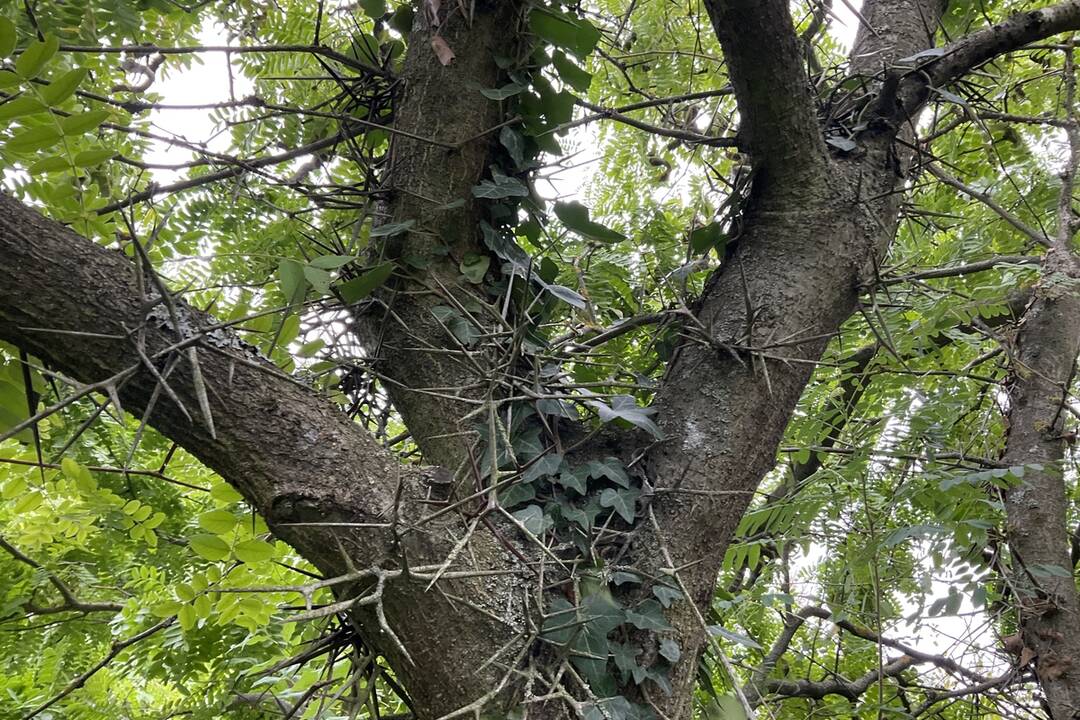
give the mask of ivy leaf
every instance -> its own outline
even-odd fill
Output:
[[[632,396],[624,395],[612,397],[610,406],[598,400],[591,400],[586,403],[597,410],[601,421],[605,423],[618,419],[628,422],[649,432],[657,439],[662,439],[663,436],[659,428],[650,417],[658,411],[654,408],[641,408]]]
[[[411,219],[400,222],[394,223],[385,223],[370,230],[369,237],[373,238],[390,237],[406,232],[415,225],[415,220]]]
[[[523,86],[515,83],[510,83],[500,88],[492,89],[481,89],[480,92],[485,97],[493,100],[500,101],[518,94],[527,89]]]
[[[584,93],[589,89],[592,81],[592,75],[588,72],[578,66],[560,51],[555,51],[552,58],[554,66],[561,80],[571,86],[574,90]]]
[[[487,199],[502,199],[510,197],[526,197],[529,193],[528,187],[516,178],[508,176],[493,168],[493,180],[484,180],[478,185],[473,187],[472,192],[475,197]]]
[[[607,488],[600,494],[600,504],[604,507],[612,508],[628,523],[633,523],[636,512],[636,502],[641,493],[636,489],[619,489]]]
[[[481,284],[490,266],[490,257],[486,255],[482,255],[470,252],[466,254],[464,258],[458,266],[463,275],[473,284]]]
[[[501,144],[505,147],[514,163],[516,168],[523,169],[525,164],[525,139],[520,133],[509,126],[505,126],[500,132],[499,138]]]
[[[540,505],[532,504],[521,510],[512,513],[512,516],[520,522],[528,532],[537,537],[541,537],[552,527],[553,523],[544,513]]]
[[[557,481],[561,486],[572,489],[581,495],[587,495],[587,484],[585,476],[574,471],[564,471],[558,475]]]
[[[528,467],[520,480],[525,483],[530,483],[542,477],[555,475],[559,470],[563,462],[563,458],[562,454],[556,453],[549,453],[539,458]]]
[[[549,43],[568,50],[579,57],[584,58],[594,49],[600,38],[600,31],[586,21],[549,10],[537,8],[529,13],[529,24],[531,31]]]
[[[663,584],[655,584],[652,589],[653,594],[665,608],[669,608],[675,602],[683,598],[683,594],[679,589]]]
[[[620,461],[613,457],[608,457],[602,460],[592,460],[585,464],[585,470],[588,477],[599,478],[605,478],[624,488],[629,488],[631,484],[630,479]]]
[[[673,664],[677,663],[681,656],[681,650],[677,641],[672,638],[663,638],[660,643],[659,654]]]
[[[539,412],[549,415],[573,420],[577,420],[579,416],[572,402],[560,399],[545,398],[536,401],[536,407]]]
[[[672,629],[665,617],[661,605],[656,600],[646,600],[633,609],[626,610],[626,621],[639,629],[649,631],[666,631]]]
[[[353,304],[366,297],[387,281],[393,272],[393,263],[386,262],[367,271],[358,277],[336,285],[336,290],[346,304]]]
[[[573,201],[568,203],[556,202],[554,208],[554,213],[568,229],[575,232],[588,239],[600,242],[618,242],[628,239],[624,235],[590,219],[590,214],[588,208],[579,202]]]
[[[534,486],[525,482],[519,481],[512,484],[508,487],[500,491],[498,495],[499,503],[503,508],[509,509],[530,501],[536,498],[536,491]]]

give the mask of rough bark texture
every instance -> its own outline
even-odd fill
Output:
[[[373,566],[389,570],[442,563],[465,530],[454,516],[415,527],[431,507],[421,504],[430,470],[401,465],[370,436],[328,401],[293,382],[230,334],[218,331],[196,344],[202,374],[208,389],[217,438],[211,436],[199,409],[186,353],[159,353],[180,341],[160,305],[144,333],[145,352],[162,372],[173,361],[178,361],[167,382],[196,419],[190,423],[173,402],[162,394],[153,406],[149,422],[235,486],[266,519],[275,536],[289,543],[329,577]],[[144,325],[147,303],[135,293],[134,265],[121,253],[104,249],[0,193],[0,336],[45,360],[52,367],[85,383],[99,382],[129,369],[134,371],[118,387],[126,411],[142,413],[154,394],[156,380],[144,369],[129,330]],[[354,613],[367,642],[385,654],[409,689],[421,717],[436,717],[474,701],[497,683],[497,670],[475,671],[490,655],[524,628],[517,575],[454,580],[437,590],[425,591],[427,581],[402,578],[388,582],[383,602],[388,622],[413,660],[409,661],[382,630],[370,606]],[[516,560],[487,534],[478,534],[472,548],[477,569],[513,571]],[[212,319],[177,302],[186,336],[212,325]],[[370,523],[380,527],[348,529],[290,525],[290,523]],[[40,332],[29,328],[114,336],[118,339]],[[364,584],[344,589],[352,596],[371,589]],[[472,604],[451,602],[451,596],[472,600]],[[387,525],[397,514],[397,533]]]
[[[665,440],[650,450],[643,466],[657,492],[638,534],[627,561],[655,571],[676,566],[698,610],[707,610],[718,566],[755,487],[774,462],[776,447],[826,340],[854,310],[860,286],[871,280],[892,239],[909,158],[896,139],[910,132],[908,118],[926,96],[926,73],[898,75],[853,153],[829,155],[785,0],[709,0],[706,5],[725,52],[756,174],[732,256],[709,281],[696,311],[714,347],[686,344],[669,366],[656,400]],[[403,276],[382,299],[391,310],[374,309],[359,323],[370,338],[390,394],[428,460],[453,472],[466,456],[457,421],[488,391],[484,365],[447,352],[460,350],[430,314],[439,286],[462,298],[477,291],[463,286],[456,268],[467,252],[480,252],[477,229],[483,210],[470,193],[485,169],[501,109],[476,91],[500,84],[493,55],[516,53],[519,5],[511,2],[477,2],[471,25],[456,8],[440,17],[440,33],[458,58],[444,67],[429,46],[432,29],[422,23],[412,32],[395,126],[408,132],[462,146],[451,149],[398,136],[394,141],[387,212],[391,221],[416,220],[415,228],[378,248],[395,259],[450,251],[424,275]],[[203,341],[198,356],[211,393],[217,437],[211,437],[202,418],[189,424],[170,399],[158,398],[150,422],[228,480],[263,513],[276,533],[327,573],[341,573],[349,564],[397,569],[441,562],[464,532],[462,520],[448,519],[417,527],[427,470],[400,467],[377,443],[325,403],[222,335],[216,350]],[[0,200],[0,335],[81,381],[95,381],[133,367],[120,393],[130,409],[144,409],[155,391],[127,333],[145,321],[144,299],[134,294],[129,261],[74,234],[6,197]],[[430,720],[465,707],[496,687],[506,668],[485,661],[506,646],[502,661],[509,664],[528,637],[522,579],[511,574],[449,581],[428,592],[425,583],[403,577],[386,585],[385,613],[409,657],[384,632],[370,608],[353,613],[369,642],[385,654],[413,697],[418,720]],[[1021,342],[1021,369],[1040,366],[1050,385],[1014,388],[1010,451],[1041,458],[1060,457],[1061,441],[1051,440],[1061,389],[1076,335],[1047,342]],[[859,34],[854,71],[886,80],[883,68],[930,45],[943,4],[938,0],[878,1],[863,8],[875,31]],[[1057,535],[1065,497],[1041,473],[1028,491],[1010,493],[1010,528],[1023,561],[1060,563],[1065,538]],[[1040,652],[1038,669],[1052,701],[1076,708],[1076,668],[1061,661],[1078,656],[1058,638],[1077,622],[1075,602],[1029,620],[1024,639]],[[705,636],[696,608],[682,601],[668,613],[684,651],[672,674],[673,695],[650,694],[662,713],[673,720],[691,716],[692,686]],[[968,44],[968,64],[1080,22],[1070,1],[1060,18],[997,45],[997,36]],[[481,526],[471,543],[469,564],[478,569],[519,573],[524,566]],[[1075,299],[1054,296],[1047,290],[1036,303],[1028,331],[1080,316]],[[178,340],[164,314],[145,330],[146,351],[152,358]],[[356,528],[338,534],[288,523],[326,520],[381,524],[398,517],[397,528]],[[189,409],[197,408],[188,362],[181,358],[169,381]],[[1013,527],[1013,516],[1035,497],[1048,517],[1036,527]],[[564,717],[566,705],[551,703],[530,709],[533,720]],[[109,334],[119,339],[40,333],[31,327]],[[192,330],[211,321],[186,308],[183,313]],[[456,388],[462,399],[433,398],[431,388]],[[621,455],[641,447],[636,436],[625,435]],[[508,691],[490,709],[495,716],[510,703]],[[962,75],[963,65],[941,71],[946,79]]]
[[[408,133],[458,147],[451,148],[397,134],[393,139],[385,209],[389,222],[415,221],[413,229],[378,246],[378,253],[394,259],[422,258],[430,263],[426,269],[401,279],[383,298],[389,310],[373,309],[360,322],[360,334],[378,360],[376,367],[387,379],[387,390],[427,461],[455,469],[475,435],[459,433],[459,422],[474,406],[451,397],[482,398],[488,388],[482,353],[467,354],[430,311],[435,305],[448,305],[445,290],[459,297],[486,300],[478,289],[468,286],[458,267],[469,253],[488,254],[479,237],[484,205],[471,194],[487,170],[492,143],[499,141],[496,126],[505,119],[502,104],[485,98],[479,91],[504,85],[495,57],[514,58],[522,43],[517,29],[521,18],[520,2],[476,2],[470,19],[453,3],[446,3],[436,30],[420,11],[410,37],[395,114],[395,127]],[[456,55],[453,63],[443,66],[430,44],[437,33]]]
[[[1012,557],[1012,586],[1020,606],[1019,619],[1024,646],[1034,652],[1034,666],[1054,720],[1074,720],[1080,717],[1080,603],[1070,555],[1066,516],[1067,501],[1063,466],[1068,440],[1064,428],[1066,394],[1073,377],[1080,348],[1080,264],[1066,248],[1050,250],[1044,266],[1044,277],[1022,322],[1013,352],[1011,377],[1008,383],[1008,422],[1007,449],[1002,460],[1009,466],[1041,465],[1041,471],[1029,467],[1006,495],[1007,537]]]

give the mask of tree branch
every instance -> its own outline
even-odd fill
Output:
[[[745,137],[755,169],[759,174],[754,183],[784,182],[787,187],[821,176],[826,167],[826,152],[802,58],[801,43],[795,32],[787,3],[783,0],[707,0],[705,5],[722,46],[741,115],[740,140]]]

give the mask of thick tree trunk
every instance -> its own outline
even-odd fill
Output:
[[[453,516],[421,524],[430,507],[420,503],[432,470],[399,465],[370,436],[222,331],[205,332],[212,320],[180,303],[180,334],[159,306],[148,323],[146,299],[135,294],[130,262],[0,196],[0,334],[83,383],[113,377],[129,410],[154,406],[149,421],[235,485],[265,517],[273,530],[328,575],[364,568],[373,573],[347,593],[370,593],[372,581],[383,572],[385,623],[372,604],[351,610],[367,641],[386,656],[412,696],[418,720],[479,708],[501,718],[522,692],[518,671],[533,652],[539,613],[533,573],[517,555],[536,551],[511,533],[477,525],[451,576],[429,590],[430,569],[450,556],[473,519]],[[758,176],[732,256],[710,280],[696,310],[712,346],[685,344],[669,367],[656,400],[665,439],[645,455],[643,468],[655,491],[624,562],[660,576],[675,573],[694,601],[675,603],[668,615],[684,650],[671,675],[672,695],[649,691],[649,698],[671,720],[690,717],[694,676],[706,635],[701,623],[724,551],[754,490],[772,464],[780,437],[827,339],[851,313],[862,285],[872,280],[893,236],[908,157],[895,137],[910,130],[909,116],[926,97],[928,78],[943,84],[964,72],[946,52],[940,66],[905,75],[896,94],[884,99],[853,154],[829,156],[785,0],[709,0],[707,6],[724,48]],[[389,310],[374,309],[360,321],[396,406],[428,460],[452,473],[467,455],[457,422],[491,391],[483,359],[464,357],[429,309],[446,298],[475,296],[456,270],[467,252],[483,252],[476,230],[484,212],[470,192],[484,172],[501,109],[476,90],[500,84],[495,54],[514,56],[518,40],[518,3],[479,1],[471,23],[456,8],[440,17],[439,33],[458,58],[444,67],[429,45],[434,30],[421,24],[412,34],[395,128],[440,142],[395,138],[386,211],[391,221],[417,223],[378,249],[407,267],[411,254],[434,262],[424,276],[403,274],[382,298]],[[927,46],[942,6],[939,0],[868,2],[865,13],[883,32],[863,33],[857,47],[875,63],[856,69],[870,74]],[[1062,445],[1045,431],[1057,422],[1045,397],[1067,374],[1062,362],[1067,347],[1036,352],[1021,345],[1022,367],[1046,364],[1039,376],[1057,380],[1037,392],[1017,391],[1010,445],[1052,459]],[[1060,707],[1075,706],[1074,654],[1058,636],[1076,616],[1063,610],[1027,617],[1040,675]],[[1000,45],[993,39],[957,47],[974,59],[1067,27],[1080,19],[1061,12]],[[196,419],[190,423],[172,399],[161,396],[136,347],[139,341],[158,369],[176,363],[168,383]],[[194,347],[211,397],[216,434],[200,413],[187,347]],[[1046,294],[1030,325],[1077,316],[1076,301]],[[1025,562],[1058,564],[1062,558],[1024,547],[1024,527],[1017,527],[1016,555]],[[532,720],[560,719],[571,712],[563,701],[529,706]],[[1025,538],[1063,546],[1063,537],[1034,535],[1064,512],[1061,494],[1052,516]],[[628,457],[642,445],[637,437],[613,434],[618,454]],[[294,525],[310,521],[354,523],[354,527],[333,529]],[[1013,492],[1009,502],[1021,511],[1032,496]],[[1064,586],[1048,586],[1065,604]]]
[[[1008,433],[1004,464],[1026,468],[1006,494],[1007,538],[1012,557],[1010,585],[1019,606],[1019,622],[1026,653],[1020,657],[1033,662],[1053,720],[1075,720],[1080,717],[1080,596],[1073,573],[1066,521],[1067,497],[1063,463],[1070,440],[1064,429],[1067,402],[1080,348],[1080,264],[1065,247],[1048,252],[1042,279],[1021,324],[1011,356],[1011,374],[1008,384]]]

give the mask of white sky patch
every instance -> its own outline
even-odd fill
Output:
[[[255,89],[250,79],[234,69],[232,73],[232,98],[230,92],[227,55],[218,51],[198,54],[201,63],[197,61],[187,68],[176,68],[173,58],[167,58],[158,79],[151,88],[163,98],[163,103],[172,106],[204,106],[250,95]],[[231,138],[229,133],[217,127],[210,110],[204,108],[182,109],[169,109],[151,110],[150,119],[155,133],[206,146],[211,151],[225,153],[229,151]],[[150,163],[179,164],[193,159],[194,153],[186,148],[157,141],[143,159]],[[199,43],[205,45],[228,45],[228,39],[223,28],[206,24],[199,33]],[[186,170],[154,169],[153,179],[160,184],[173,182],[185,176]]]

